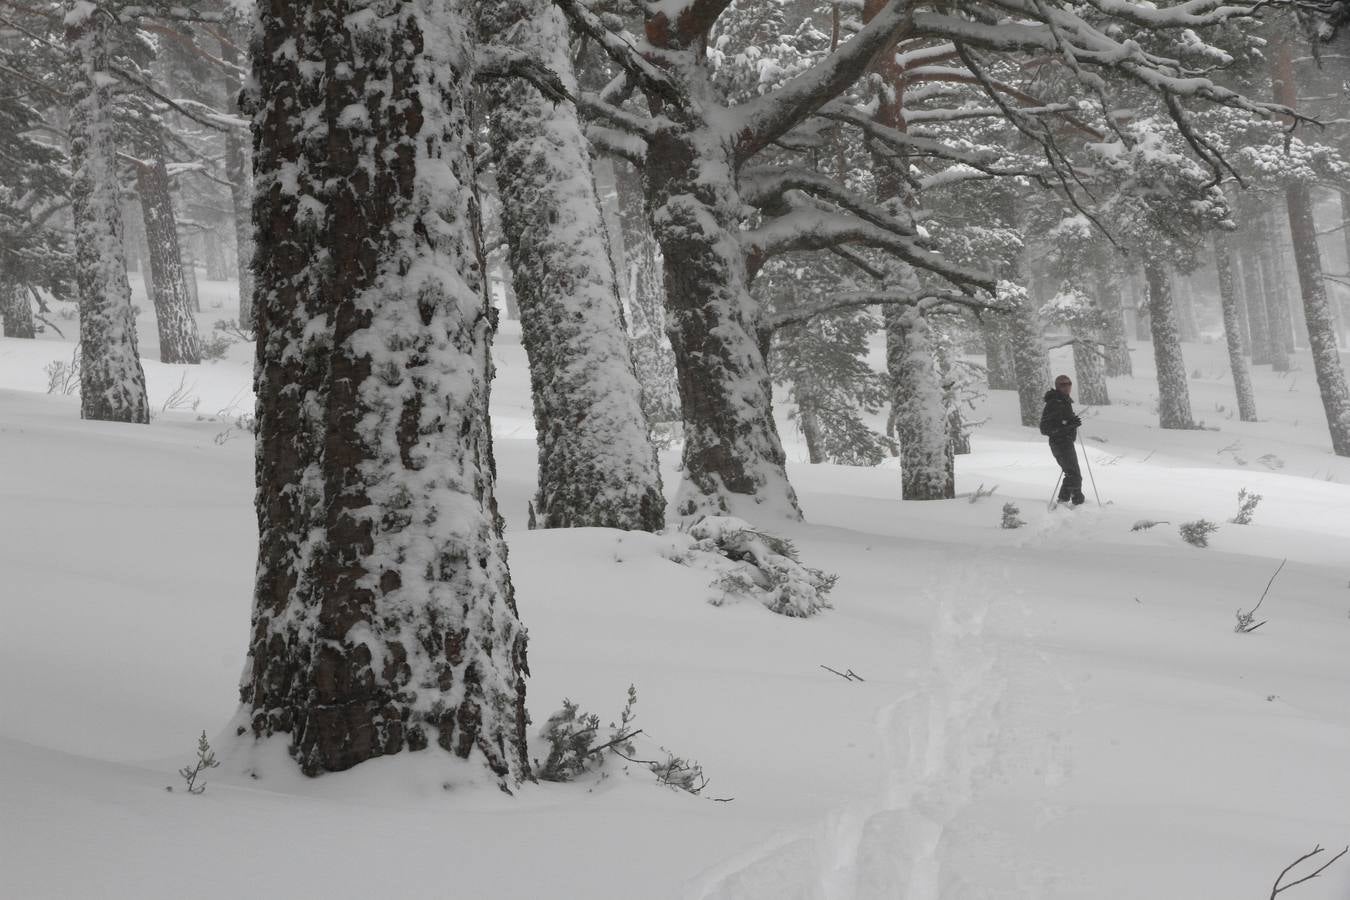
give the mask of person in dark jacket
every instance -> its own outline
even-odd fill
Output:
[[[1085,498],[1082,492],[1082,479],[1075,444],[1081,420],[1073,411],[1071,395],[1072,383],[1067,375],[1058,375],[1055,380],[1055,389],[1047,392],[1045,396],[1045,405],[1039,426],[1041,434],[1048,437],[1051,451],[1063,471],[1063,480],[1058,496],[1058,502],[1071,502],[1075,506],[1083,503]]]

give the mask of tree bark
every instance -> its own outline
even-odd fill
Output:
[[[955,496],[953,447],[947,431],[948,412],[941,384],[935,376],[937,370],[931,322],[916,309],[889,307],[885,310],[888,368],[895,384],[894,425],[900,448],[902,500],[950,499]]]
[[[123,228],[116,171],[117,151],[111,113],[113,76],[109,71],[108,18],[90,5],[71,0],[66,3],[66,39],[76,63],[76,81],[67,89],[74,100],[69,119],[72,212],[75,226],[75,259],[80,318],[81,386],[81,418],[148,424],[149,412],[144,375],[137,349],[134,315],[122,241]]]
[[[1226,234],[1216,232],[1214,236],[1214,257],[1223,315],[1224,329],[1240,420],[1246,422],[1258,421],[1250,374],[1243,351],[1240,329],[1240,314],[1234,276],[1231,244]]]
[[[36,337],[36,328],[32,310],[25,286],[5,280],[0,280],[0,317],[3,317],[3,336],[9,338],[32,339]]]
[[[650,427],[656,429],[663,425],[668,428],[680,422],[681,414],[675,361],[666,329],[665,300],[660,252],[646,215],[641,172],[629,164],[620,162],[614,166],[619,219],[622,231],[624,251],[623,282],[629,302],[628,324],[630,345],[635,368],[642,391],[642,407]]]
[[[798,419],[808,454],[808,459],[811,464],[821,464],[829,461],[826,453],[816,403],[809,387],[798,381],[795,386],[798,409]]]
[[[1073,345],[1073,355],[1079,401],[1085,405],[1100,406],[1110,405],[1109,391],[1105,377],[1105,360],[1099,343],[1093,335],[1084,335],[1075,339]]]
[[[1044,348],[1042,327],[1029,294],[1021,293],[1010,316],[1013,355],[1018,384],[1019,407],[1022,426],[1038,427],[1044,404],[1044,393],[1051,380],[1048,358]]]
[[[232,221],[236,246],[240,327],[246,329],[253,328],[254,277],[252,263],[254,252],[253,224],[251,216],[252,181],[248,155],[248,148],[244,136],[235,129],[229,129],[224,136],[224,151],[225,174],[230,186]],[[222,76],[224,89],[231,108],[238,112],[238,101],[242,86],[239,76],[227,69]],[[230,64],[240,64],[240,55],[233,38],[240,29],[231,29],[231,33],[220,39],[221,59]]]
[[[184,275],[168,175],[161,148],[156,145],[152,159],[137,164],[137,188],[145,229],[153,287],[150,298],[155,309],[160,347],[160,361],[169,364],[199,364],[201,360],[201,345]]]
[[[1165,429],[1189,429],[1195,427],[1192,418],[1187,377],[1172,301],[1170,278],[1162,263],[1149,258],[1145,263],[1151,331],[1159,391],[1159,406],[1160,426]]]
[[[259,100],[254,133],[258,361],[255,370],[258,415],[257,496],[259,555],[249,659],[241,691],[241,734],[288,736],[290,752],[307,775],[347,769],[371,758],[437,745],[458,757],[478,759],[505,784],[529,777],[525,735],[526,634],[517,615],[497,506],[488,401],[494,311],[486,295],[468,114],[474,73],[470,21],[437,0],[416,0],[393,8],[368,0],[350,0],[338,16],[323,4],[262,4],[252,62]]]
[[[486,87],[492,158],[497,170],[503,232],[507,239],[525,349],[530,363],[539,463],[534,513],[539,527],[602,527],[652,531],[663,527],[665,503],[656,459],[642,411],[639,386],[628,350],[615,272],[589,154],[574,107],[567,102],[555,104],[522,79],[493,79]],[[486,44],[494,35],[510,34],[512,47],[547,65],[574,94],[576,85],[567,51],[567,29],[561,13],[546,0],[504,0],[482,7],[479,38]]]

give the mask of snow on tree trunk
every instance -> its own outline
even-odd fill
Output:
[[[66,39],[76,63],[75,82],[67,88],[73,100],[68,121],[72,176],[71,193],[80,324],[81,362],[81,418],[148,424],[149,411],[143,370],[138,356],[134,316],[122,242],[122,221],[116,166],[117,154],[111,110],[114,78],[109,71],[108,29],[111,19],[91,3],[69,0],[66,5]]]
[[[1092,336],[1085,336],[1074,339],[1073,348],[1073,355],[1079,401],[1085,405],[1100,406],[1110,405],[1109,393],[1105,376],[1105,360],[1099,343]]]
[[[808,459],[811,464],[820,464],[829,461],[824,448],[824,442],[816,402],[809,386],[798,380],[795,386],[795,390],[798,409],[798,421],[808,453]]]
[[[1098,283],[1097,297],[1104,317],[1104,374],[1111,377],[1132,376],[1132,363],[1124,325],[1123,298],[1119,287],[1109,276],[1100,276]]]
[[[1253,422],[1257,420],[1254,396],[1249,370],[1243,352],[1240,330],[1240,319],[1233,267],[1231,244],[1226,234],[1216,232],[1214,236],[1214,257],[1222,308],[1224,328],[1240,419],[1245,422]]]
[[[1263,216],[1260,230],[1259,259],[1263,293],[1267,312],[1267,324],[1269,343],[1270,361],[1273,372],[1289,372],[1291,367],[1289,358],[1291,325],[1288,313],[1288,298],[1278,273],[1277,258],[1279,252],[1275,244],[1275,231],[1267,217]]]
[[[157,147],[153,159],[136,164],[137,187],[145,230],[153,281],[151,298],[156,314],[160,348],[160,362],[173,364],[199,364],[201,360],[201,347],[195,319],[192,315],[179,245],[168,174],[162,152]]]
[[[493,311],[484,289],[469,115],[473,73],[470,22],[439,0],[389,4],[352,0],[338,14],[328,5],[262,4],[252,64],[259,99],[254,131],[258,362],[257,510],[260,544],[249,660],[241,688],[243,728],[259,738],[283,734],[304,773],[345,770],[370,758],[436,745],[460,758],[477,758],[505,782],[528,777],[525,739],[526,634],[517,616],[496,503],[488,398]]]
[[[902,498],[906,500],[951,499],[955,494],[953,446],[947,435],[948,411],[935,357],[932,325],[917,309],[889,307],[885,312],[888,369],[894,385],[894,430],[900,449]]]
[[[741,202],[733,180],[732,146],[675,122],[664,124],[649,141],[644,175],[653,231],[663,254],[669,333],[677,369],[684,430],[683,479],[675,505],[680,516],[732,514],[755,522],[767,513],[800,520],[801,511],[785,471],[785,456],[773,416],[770,376],[758,338],[760,309],[748,290],[745,261],[739,241]]]
[[[986,352],[986,363],[987,383],[990,390],[1017,390],[1017,376],[1009,336],[1008,324],[1006,318],[994,313],[986,313],[981,317],[980,326]]]
[[[627,163],[616,163],[614,167],[619,219],[622,231],[624,249],[623,284],[628,301],[628,322],[630,346],[635,368],[642,391],[642,408],[649,424],[653,429],[678,423],[681,417],[675,360],[666,331],[665,300],[659,247],[651,231],[645,209],[641,172]]]
[[[539,460],[538,487],[533,507],[539,527],[608,527],[632,530],[656,530],[664,526],[664,501],[655,453],[649,439],[623,323],[616,277],[587,147],[573,105],[549,100],[523,79],[493,79],[487,86],[491,155],[497,169],[503,231],[507,239],[524,344],[530,364]],[[556,72],[572,94],[577,90],[567,50],[567,29],[561,13],[546,0],[501,0],[481,6],[480,40],[509,33],[512,47]]]
[[[36,337],[36,329],[30,301],[24,286],[5,280],[0,280],[0,317],[3,317],[3,336],[9,338],[24,338],[31,339]]]
[[[1242,273],[1243,296],[1245,301],[1250,334],[1251,359],[1253,365],[1271,364],[1271,354],[1269,320],[1266,308],[1259,256],[1251,245],[1249,236],[1247,243],[1248,253],[1235,260]]]
[[[954,361],[959,351],[952,336],[958,323],[950,320],[945,328],[931,325],[930,330],[933,344],[934,356],[946,411],[946,434],[954,455],[964,455],[972,452],[970,431],[967,427],[959,393],[962,387]]]
[[[1145,262],[1151,332],[1159,392],[1159,407],[1160,427],[1167,429],[1188,429],[1193,427],[1186,370],[1176,323],[1169,274],[1161,262],[1148,258]]]
[[[1042,339],[1042,329],[1032,299],[1025,288],[1008,282],[1001,282],[999,288],[1001,300],[1011,308],[1009,319],[1011,343],[1017,381],[1021,422],[1026,427],[1038,427],[1044,404],[1044,394],[1051,379],[1048,359]]]
[[[238,277],[239,321],[240,328],[250,329],[253,324],[254,281],[252,263],[254,249],[251,203],[252,189],[247,146],[243,135],[231,128],[224,136],[224,160],[225,174],[230,186],[232,221],[235,239]],[[233,108],[241,88],[239,76],[226,69],[223,79],[226,95]],[[227,63],[239,64],[239,53],[232,41],[222,38],[220,42],[221,59]]]

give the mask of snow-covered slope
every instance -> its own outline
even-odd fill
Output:
[[[664,749],[700,762],[711,782],[700,797],[660,787],[643,768],[612,758],[603,778],[500,794],[469,768],[429,752],[376,761],[345,774],[304,780],[285,759],[247,760],[263,777],[251,779],[229,729],[247,636],[254,543],[251,441],[230,423],[251,406],[248,347],[203,367],[145,366],[155,410],[181,384],[201,402],[163,410],[150,427],[80,422],[76,399],[46,394],[45,364],[69,357],[69,342],[0,340],[0,898],[466,897],[487,898],[1027,898],[1265,898],[1279,869],[1320,842],[1334,852],[1350,840],[1350,553],[1350,461],[1332,457],[1309,365],[1285,378],[1257,370],[1259,424],[1236,422],[1220,345],[1186,345],[1195,414],[1219,430],[1159,432],[1149,377],[1112,380],[1117,405],[1087,411],[1084,433],[1103,507],[1046,510],[1056,473],[1041,437],[1016,425],[1015,397],[997,393],[958,473],[958,490],[997,489],[977,502],[902,503],[896,470],[790,465],[808,524],[760,523],[794,539],[805,563],[839,574],[833,610],[809,620],[787,620],[751,603],[709,605],[708,573],[670,563],[661,537],[601,530],[525,531],[534,457],[525,360],[509,324],[498,343],[494,412],[502,500],[521,615],[531,634],[529,708],[539,724],[568,696],[607,721],[617,718],[630,683],[637,687],[638,756],[664,759]],[[175,770],[190,761],[203,730],[225,759],[201,796],[187,796]],[[1312,900],[1350,895],[1350,858],[1284,896]],[[1251,608],[1284,558],[1254,634],[1234,634],[1235,610]],[[1205,550],[1182,543],[1176,526],[1203,517],[1221,525]],[[1251,526],[1229,525],[1242,487],[1264,495]],[[228,285],[209,285],[202,329],[228,314]],[[1003,503],[1018,504],[1025,528],[999,529]],[[1147,346],[1136,347],[1136,371],[1152,371]],[[1142,518],[1166,523],[1132,532]]]

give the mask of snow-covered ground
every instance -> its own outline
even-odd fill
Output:
[[[246,644],[255,546],[251,440],[231,423],[251,408],[249,347],[197,368],[145,363],[155,410],[181,385],[187,398],[145,427],[79,421],[77,397],[47,394],[46,364],[69,359],[70,342],[0,340],[0,898],[374,898],[848,898],[1085,900],[1268,897],[1277,872],[1317,843],[1337,852],[1350,838],[1350,460],[1333,457],[1307,355],[1291,376],[1256,371],[1259,424],[1237,422],[1221,344],[1186,345],[1194,411],[1216,430],[1158,431],[1149,347],[1135,346],[1136,378],[1110,382],[1116,405],[1087,411],[1084,433],[1103,507],[1046,510],[1056,473],[1042,437],[1016,425],[1015,396],[1001,391],[988,401],[973,453],[958,460],[958,491],[996,490],[977,502],[902,503],[896,469],[811,466],[785,419],[791,469],[808,524],[756,523],[793,538],[805,563],[839,574],[832,610],[807,621],[781,618],[752,603],[709,605],[708,574],[667,561],[659,537],[594,529],[530,532],[523,526],[535,465],[525,359],[509,322],[498,343],[494,414],[502,503],[521,615],[531,634],[529,708],[538,725],[568,696],[609,722],[635,684],[639,755],[656,759],[664,748],[700,762],[711,783],[700,797],[660,787],[646,771],[613,758],[603,779],[527,786],[509,798],[440,753],[409,754],[308,781],[285,760],[263,760],[261,780],[248,779],[229,729]],[[202,730],[225,758],[200,796],[187,796],[175,771],[191,760]],[[1281,897],[1309,900],[1350,897],[1350,857]],[[204,283],[203,331],[234,314],[230,285]],[[1176,526],[1203,517],[1221,525],[1205,550],[1182,543]],[[1251,608],[1284,558],[1253,634],[1234,633],[1235,611]],[[1241,487],[1264,495],[1250,526],[1229,525]],[[1018,504],[1025,528],[999,528],[1003,503]],[[150,313],[140,319],[143,357],[156,357]],[[76,323],[54,319],[73,340]]]

